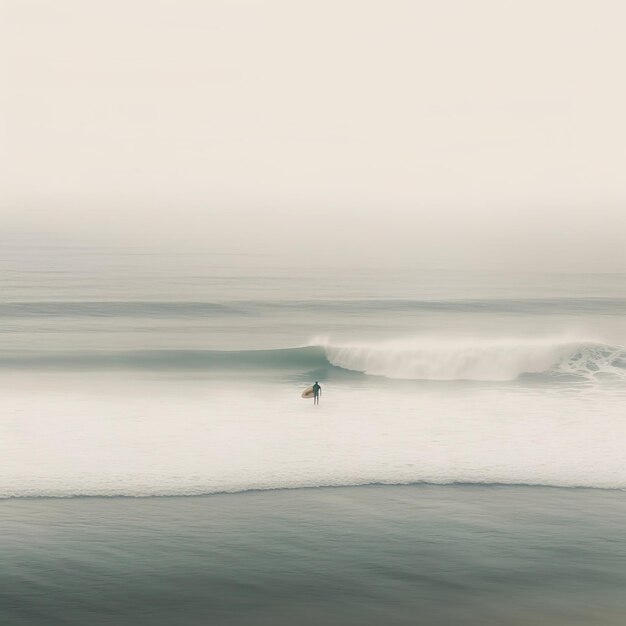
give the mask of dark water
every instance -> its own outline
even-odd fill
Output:
[[[507,625],[621,625],[626,623],[626,494],[620,491],[528,487],[424,486],[380,486],[252,492],[199,497],[143,498],[14,499],[0,502],[2,569],[0,575],[1,622],[7,626],[70,625],[293,625],[383,625],[434,624]]]

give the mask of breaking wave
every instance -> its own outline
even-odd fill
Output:
[[[569,341],[556,338],[479,340],[449,339],[414,339],[344,345],[327,342],[301,347],[261,350],[224,351],[204,350],[148,350],[115,352],[5,353],[0,356],[0,367],[23,369],[82,369],[217,370],[277,370],[296,372],[327,369],[330,374],[338,368],[345,371],[395,379],[452,381],[457,380],[482,381],[511,381],[526,375],[542,375],[552,377],[570,377],[582,379],[626,379],[626,348],[595,342]]]
[[[456,340],[431,342],[427,341],[393,342],[363,345],[327,346],[326,350],[329,361],[336,366],[369,374],[398,379],[439,380],[511,381],[527,374],[544,374],[552,376],[570,376],[582,378],[626,377],[626,351],[623,347],[587,342],[580,343],[551,339],[525,339],[521,340],[490,340],[470,341]]]

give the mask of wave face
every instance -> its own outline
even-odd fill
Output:
[[[21,353],[3,354],[0,358],[0,367],[7,369],[64,369],[97,370],[118,369],[235,371],[239,370],[299,372],[325,370],[330,374],[338,368],[344,371],[393,379],[449,381],[459,380],[476,381],[511,381],[526,375],[538,375],[593,380],[626,378],[626,349],[599,343],[564,340],[555,338],[537,339],[480,340],[414,339],[409,340],[343,345],[326,342],[316,345],[279,349],[227,351],[201,350],[152,350],[105,352]]]
[[[126,351],[99,351],[91,352],[81,351],[56,353],[24,353],[5,354],[0,357],[0,367],[22,369],[38,368],[47,369],[123,369],[174,370],[233,370],[242,369],[271,370],[278,369],[290,371],[299,371],[329,366],[323,347],[297,347],[280,349],[227,351],[205,350],[148,350]]]

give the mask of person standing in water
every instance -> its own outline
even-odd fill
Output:
[[[314,404],[319,404],[319,398],[321,394],[321,387],[318,383],[318,381],[317,380],[313,386],[312,385],[313,392]]]

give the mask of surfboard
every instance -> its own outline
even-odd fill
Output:
[[[313,386],[309,386],[302,392],[301,397],[304,398],[312,398],[314,394],[313,391]]]

